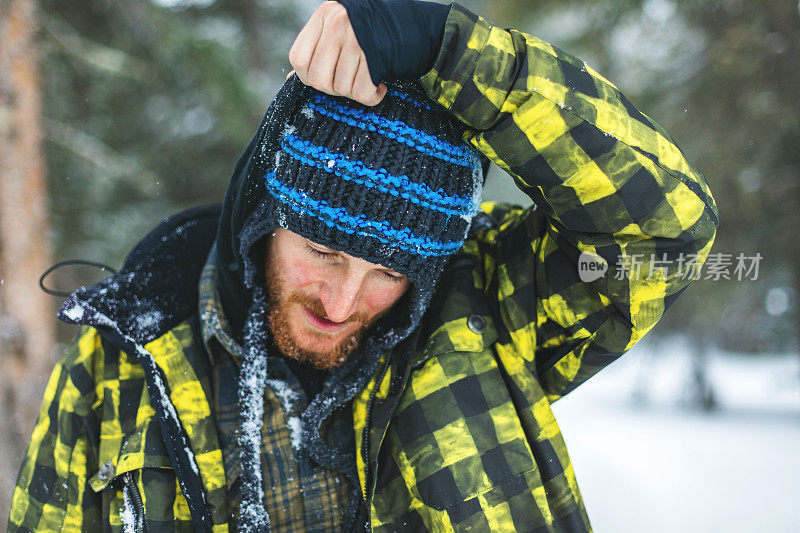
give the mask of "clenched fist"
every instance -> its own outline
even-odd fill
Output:
[[[344,6],[334,1],[327,1],[319,6],[297,36],[289,52],[289,60],[295,72],[303,83],[328,94],[346,97],[370,106],[378,104],[386,94],[387,88],[382,82],[377,87],[371,79],[365,55],[358,42]]]

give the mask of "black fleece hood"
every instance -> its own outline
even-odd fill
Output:
[[[254,265],[258,264],[259,259],[250,255],[250,246],[262,235],[256,235],[259,231],[266,232],[265,224],[247,225],[267,193],[263,181],[254,175],[254,167],[258,158],[257,147],[262,151],[275,151],[280,132],[291,116],[299,111],[300,99],[305,87],[293,76],[283,86],[269,107],[257,131],[238,160],[228,187],[218,225],[216,241],[216,262],[219,272],[218,276],[219,290],[227,318],[236,337],[241,335],[250,301],[249,291],[245,272],[249,269],[250,276],[255,277]]]

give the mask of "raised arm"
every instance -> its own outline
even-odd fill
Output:
[[[488,203],[484,208],[497,220],[497,228],[483,232],[479,239],[487,293],[495,300],[516,352],[532,366],[552,401],[569,392],[637,343],[654,325],[690,282],[690,268],[697,268],[707,257],[718,226],[718,210],[705,179],[693,168],[663,129],[635,108],[615,86],[578,59],[533,36],[514,30],[502,29],[454,4],[447,19],[443,40],[435,65],[421,80],[429,96],[475,130],[466,140],[510,174],[519,188],[533,200],[536,208],[522,209]],[[584,283],[577,267],[582,252],[601,257],[609,267],[604,277]]]

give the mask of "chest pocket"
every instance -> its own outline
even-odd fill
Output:
[[[167,523],[179,530],[193,531],[191,517],[187,503],[180,489],[168,455],[164,446],[157,420],[149,419],[141,422],[134,432],[122,435],[102,434],[97,469],[88,482],[92,490],[100,495],[102,503],[103,521],[113,527],[122,527],[126,530],[145,531],[146,524]]]
[[[446,509],[510,481],[535,468],[535,462],[520,421],[490,346],[478,352],[453,352],[432,357],[413,373],[387,433],[388,444],[383,462],[389,464],[378,477],[377,494],[384,488],[397,487],[395,477],[402,478],[409,495],[438,510]]]
[[[475,284],[475,262],[458,257],[448,275],[444,276],[423,325],[426,339],[414,360],[411,376],[387,430],[385,445],[381,448],[374,503],[379,511],[389,516],[403,514],[402,506],[415,498],[438,510],[446,509],[511,480],[535,468],[533,455],[494,352],[503,325],[496,322],[492,305]]]

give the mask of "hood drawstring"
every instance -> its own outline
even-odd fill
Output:
[[[58,262],[47,269],[40,277],[39,282],[39,286],[42,291],[50,295],[64,297],[68,297],[75,291],[66,292],[48,288],[43,284],[48,275],[58,269],[71,265],[83,265],[95,267],[101,270],[110,272],[112,275],[116,273],[116,270],[104,264],[93,261],[78,259],[73,260],[67,260]]]

